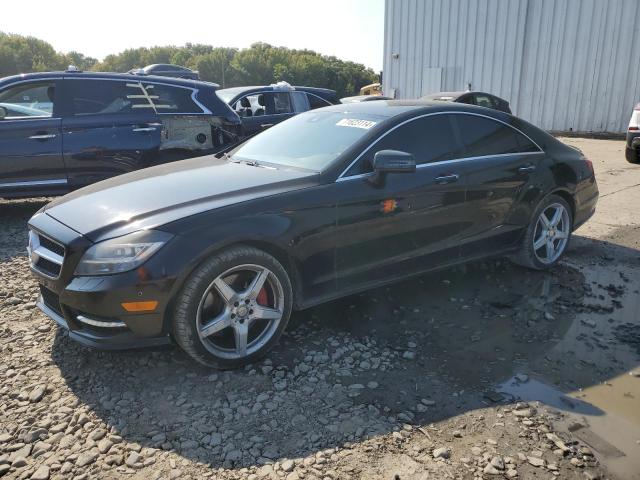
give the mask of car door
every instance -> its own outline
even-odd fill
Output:
[[[65,191],[67,187],[67,177],[62,157],[62,143],[60,126],[58,94],[60,79],[16,82],[0,90],[0,105],[6,114],[0,121],[0,197],[24,194],[31,192],[53,194]]]
[[[149,165],[158,152],[160,141],[161,123],[148,94],[138,80],[94,79],[84,77],[72,78],[66,77],[63,82],[63,99],[65,108],[62,120],[63,154],[68,173],[70,185],[75,188]]]
[[[467,181],[467,203],[465,227],[462,233],[461,246],[462,257],[471,257],[502,251],[516,242],[523,228],[528,223],[528,211],[522,204],[529,198],[538,198],[539,190],[536,174],[539,170],[540,163],[545,157],[544,152],[530,139],[521,132],[506,123],[491,117],[472,113],[460,113],[453,116],[464,146],[464,151],[461,156],[465,159],[464,171]]]
[[[264,92],[258,95],[256,101],[258,108],[253,110],[253,116],[243,118],[243,124],[247,134],[256,133],[272,126],[295,115],[290,94],[287,90],[282,92]]]
[[[458,240],[465,220],[465,179],[455,160],[461,148],[449,115],[435,114],[412,119],[395,127],[375,142],[337,182],[336,193],[337,214],[336,275],[338,289],[350,289],[357,285],[374,284],[457,261],[459,254]],[[379,185],[372,182],[371,163],[376,152],[387,149],[405,151],[413,154],[417,164],[415,173],[387,174]]]

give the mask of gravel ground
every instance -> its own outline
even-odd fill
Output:
[[[0,478],[64,479],[113,478],[153,479],[298,479],[587,478],[638,478],[636,467],[615,463],[640,453],[640,436],[620,445],[596,428],[599,416],[614,423],[621,411],[590,400],[588,389],[623,375],[635,381],[620,402],[631,401],[630,425],[637,421],[640,354],[637,341],[640,271],[638,220],[618,224],[604,215],[617,208],[620,196],[638,195],[638,187],[619,186],[604,159],[616,158],[622,142],[572,139],[566,141],[594,151],[597,173],[604,178],[603,212],[584,233],[580,229],[565,263],[548,273],[526,271],[501,260],[477,263],[351,297],[295,314],[284,338],[266,360],[239,371],[211,372],[192,362],[178,348],[114,353],[92,351],[76,344],[35,308],[37,289],[27,267],[25,223],[44,201],[0,201]],[[640,185],[638,168],[616,178]],[[628,168],[617,160],[614,169]],[[551,397],[536,394],[552,389]]]

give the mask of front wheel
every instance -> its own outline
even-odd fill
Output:
[[[292,307],[292,287],[286,271],[274,257],[260,250],[246,246],[236,246],[218,253],[203,263],[186,281],[177,298],[174,316],[174,338],[184,351],[197,361],[208,366],[219,368],[236,368],[255,361],[268,352],[282,334],[288,322]]]
[[[573,222],[571,209],[567,202],[561,197],[556,195],[550,195],[539,204],[525,233],[521,250],[513,259],[515,263],[530,268],[540,270],[549,268],[555,265],[564,253],[569,243],[571,235]]]

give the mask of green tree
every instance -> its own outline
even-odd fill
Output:
[[[158,46],[127,49],[117,54],[108,55],[100,62],[79,52],[57,53],[50,44],[36,38],[0,33],[0,77],[20,73],[63,69],[72,64],[84,70],[123,72],[157,63],[171,63],[185,66],[197,70],[203,80],[215,82],[225,87],[251,85],[261,85],[284,81],[297,85],[321,87],[334,89],[339,97],[356,94],[361,86],[377,81],[377,75],[370,69],[361,64],[341,60],[333,56],[326,56],[310,50],[300,50],[274,46],[264,43],[256,43],[245,49],[239,49],[188,43],[183,46]]]

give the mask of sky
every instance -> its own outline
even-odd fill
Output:
[[[32,0],[14,1],[6,0],[1,3],[0,31],[37,37],[50,43],[58,51],[65,52],[73,50],[100,59],[109,54],[136,47],[162,45],[182,45],[188,42],[231,47],[245,48],[258,41],[291,48],[307,48],[321,53],[364,64],[377,72],[382,69],[384,18],[384,0],[207,0],[154,0],[150,1],[120,0],[63,0],[59,2],[48,0]]]

